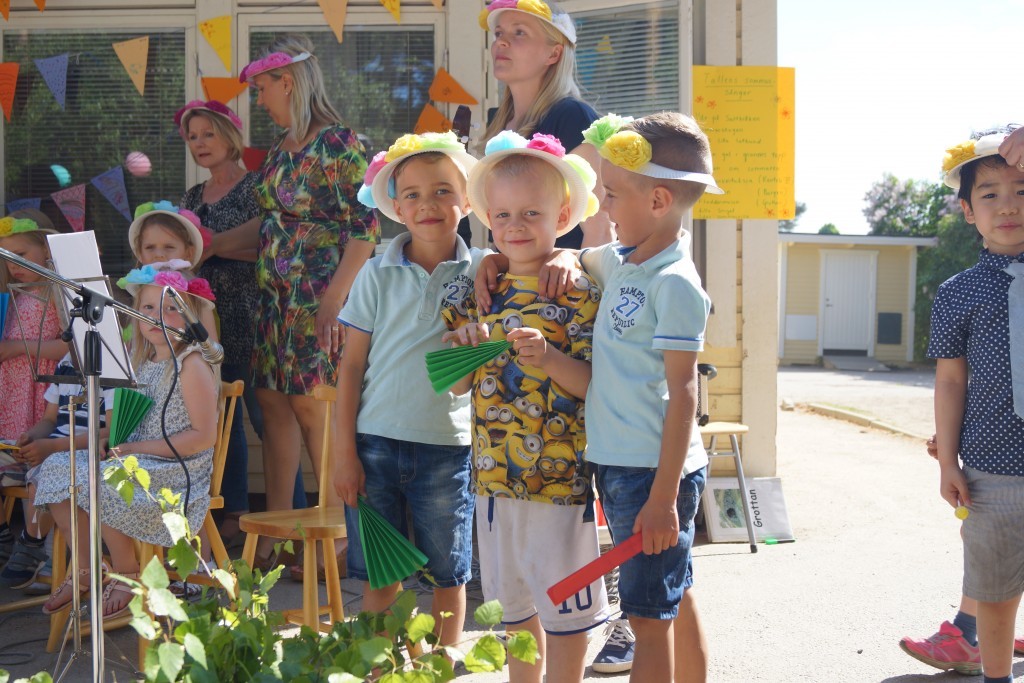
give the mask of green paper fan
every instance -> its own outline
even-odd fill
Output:
[[[358,505],[358,522],[360,538],[371,589],[377,590],[401,581],[426,565],[428,558],[366,502],[365,498],[359,496]]]
[[[465,376],[511,348],[511,343],[504,340],[483,342],[476,346],[463,346],[426,353],[427,373],[435,392],[441,394],[447,391],[456,383]]]
[[[123,444],[135,430],[154,403],[151,398],[135,390],[120,387],[115,389],[113,410],[109,441],[111,447]]]

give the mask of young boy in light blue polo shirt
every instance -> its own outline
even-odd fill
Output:
[[[709,140],[692,119],[679,113],[660,113],[634,121],[609,115],[596,122],[583,134],[602,156],[601,175],[606,194],[602,206],[616,226],[618,242],[581,253],[582,266],[604,291],[594,330],[593,376],[587,395],[587,459],[597,465],[597,486],[614,540],[619,543],[638,531],[643,534],[643,553],[620,567],[619,590],[622,610],[628,617],[637,638],[631,680],[705,680],[704,640],[690,590],[692,583],[691,547],[698,501],[704,487],[708,458],[695,422],[697,379],[696,367],[710,305],[689,255],[689,237],[680,229],[683,217],[705,191],[720,192],[712,176]]]

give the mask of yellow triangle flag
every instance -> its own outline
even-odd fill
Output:
[[[432,0],[432,3],[434,7],[438,10],[443,10],[444,0]]]
[[[149,36],[138,38],[111,44],[123,66],[132,80],[140,95],[144,95],[146,75],[146,70],[148,62]]]
[[[2,15],[5,20],[9,20],[10,4],[10,0],[0,0],[0,15]]]
[[[448,119],[437,109],[432,105],[427,103],[424,107],[415,125],[414,130],[414,134],[422,134],[428,132],[435,132],[439,133],[451,130],[452,126],[452,122]]]
[[[239,82],[237,78],[233,77],[203,77],[201,81],[206,100],[215,100],[227,105],[237,96],[248,88],[248,84]]]
[[[334,33],[339,44],[343,41],[343,33],[347,11],[347,4],[348,0],[317,0],[317,1],[328,24]]]
[[[0,63],[0,108],[2,108],[5,119],[10,122],[11,114],[16,88],[20,66],[18,62],[11,62],[7,63]]]
[[[44,11],[45,9],[46,4],[46,0],[35,0],[35,3],[40,12]]]
[[[434,101],[460,104],[477,105],[478,101],[465,91],[459,83],[442,67],[438,71],[429,89],[429,96]]]
[[[224,15],[204,21],[199,24],[199,29],[207,41],[214,50],[228,71],[231,72],[231,15]]]
[[[397,23],[401,23],[401,11],[400,0],[380,0],[381,4],[391,13]]]

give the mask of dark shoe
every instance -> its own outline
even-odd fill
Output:
[[[44,544],[34,545],[25,544],[20,539],[15,543],[12,555],[0,574],[0,585],[6,586],[17,589],[23,588],[32,584],[48,559]]]
[[[631,671],[635,646],[635,637],[627,619],[621,618],[611,623],[606,642],[592,664],[593,671],[600,673],[619,673]]]

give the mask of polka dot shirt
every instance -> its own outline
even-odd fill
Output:
[[[1002,270],[1012,261],[1024,261],[1024,253],[1015,258],[983,250],[977,265],[952,277],[939,287],[932,309],[931,332],[927,355],[932,358],[967,358],[969,374],[964,420],[961,429],[960,455],[965,465],[992,474],[1024,476],[1024,420],[1014,414],[1009,349],[1009,329],[1007,293],[1012,277]]]

